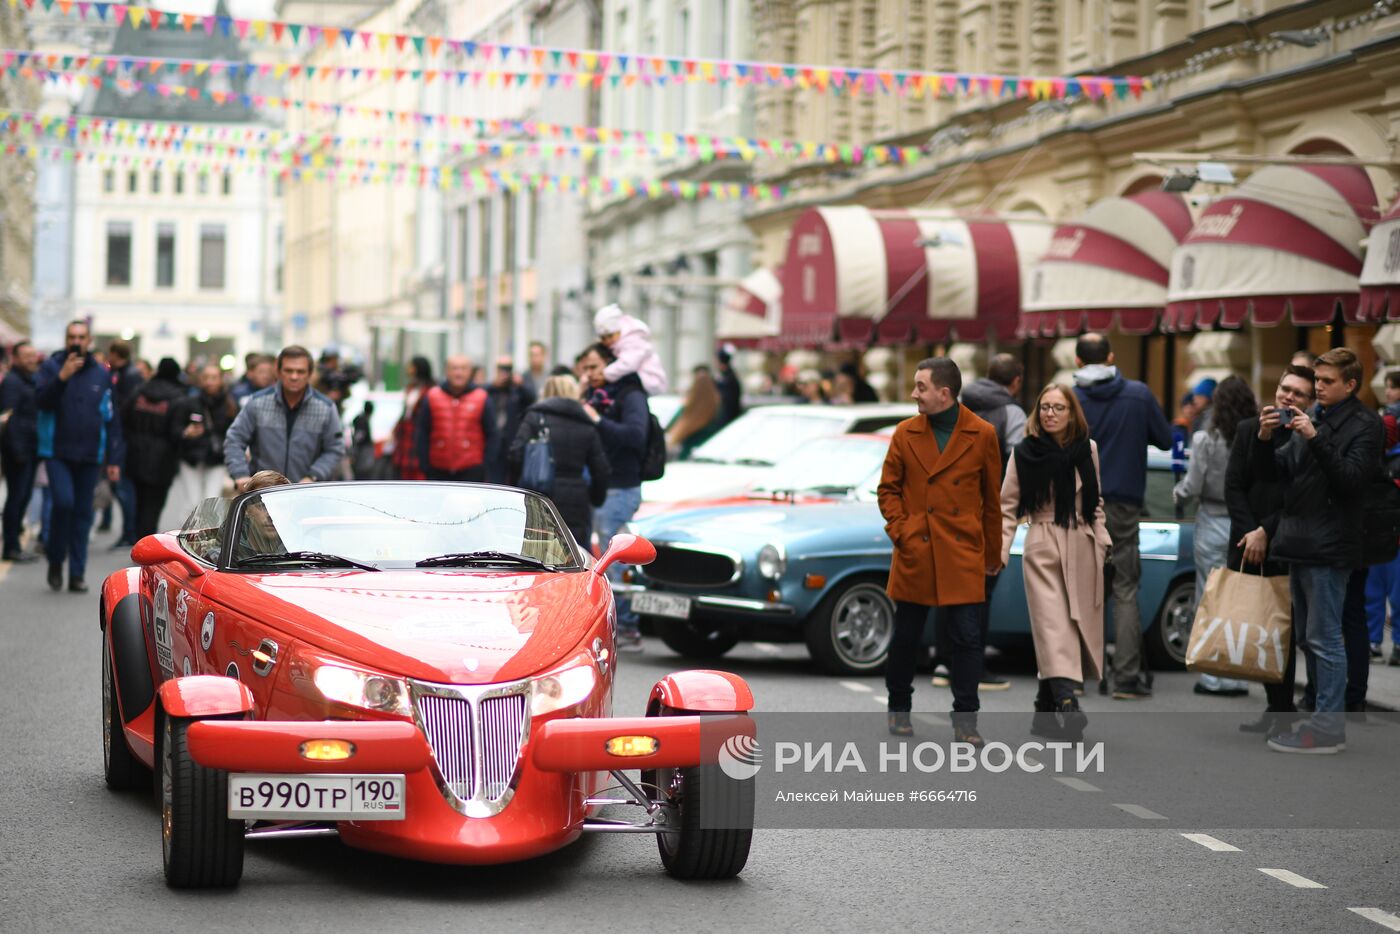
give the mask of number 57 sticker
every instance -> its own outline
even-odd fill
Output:
[[[257,820],[404,820],[404,775],[270,775],[234,774],[229,776],[228,816],[232,819]]]

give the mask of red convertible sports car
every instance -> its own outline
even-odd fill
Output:
[[[245,838],[335,834],[351,846],[428,861],[477,865],[522,860],[563,847],[587,830],[655,834],[666,871],[684,879],[733,877],[747,862],[753,823],[753,782],[731,780],[715,762],[724,740],[753,734],[751,690],[739,676],[717,671],[678,671],[654,684],[643,717],[612,718],[615,608],[604,570],[614,562],[645,564],[656,552],[644,538],[619,534],[596,564],[577,546],[549,500],[533,493],[488,485],[364,482],[282,486],[200,505],[179,533],[148,536],[133,547],[134,566],[107,577],[100,598],[105,778],[117,790],[154,785],[161,809],[165,878],[176,887],[232,885],[241,877]],[[635,821],[598,816],[610,804],[638,807]]]

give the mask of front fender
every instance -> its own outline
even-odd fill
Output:
[[[226,716],[248,714],[254,710],[254,699],[250,690],[242,683],[232,678],[212,675],[193,675],[167,680],[159,688],[160,707],[166,716],[185,719]]]
[[[649,715],[663,708],[688,712],[747,712],[753,708],[754,700],[750,688],[742,677],[726,671],[697,669],[672,673],[654,684],[647,706]]]
[[[141,568],[137,567],[129,567],[110,574],[104,581],[101,588],[99,606],[99,627],[106,629],[108,612],[118,606],[122,599],[128,595],[139,593]]]

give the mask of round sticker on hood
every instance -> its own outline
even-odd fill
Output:
[[[205,615],[201,628],[200,637],[201,646],[205,651],[209,650],[213,642],[215,626],[215,614],[211,611]]]

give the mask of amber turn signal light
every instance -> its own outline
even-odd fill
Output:
[[[825,575],[815,574],[807,574],[804,578],[804,587],[807,589],[820,589],[826,585],[826,579]]]
[[[659,741],[656,737],[636,735],[627,735],[614,737],[607,740],[605,747],[608,754],[621,757],[635,757],[653,755],[659,748]]]
[[[355,745],[348,741],[336,739],[317,739],[303,742],[299,749],[301,756],[310,760],[344,760],[353,756],[355,752]]]

